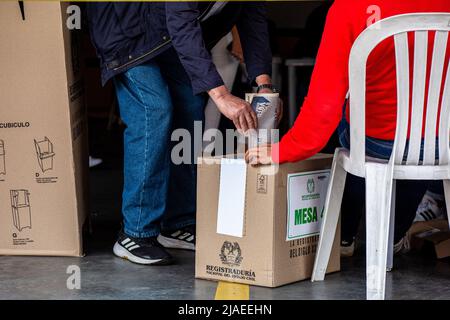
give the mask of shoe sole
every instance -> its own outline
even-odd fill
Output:
[[[171,249],[179,249],[186,250],[195,251],[195,245],[182,240],[179,240],[170,238],[160,235],[159,235],[157,239],[158,241],[163,247]]]
[[[168,265],[172,263],[172,259],[153,259],[155,260],[144,259],[136,256],[132,254],[127,250],[119,244],[116,242],[113,248],[113,253],[118,257],[131,262],[142,265]]]

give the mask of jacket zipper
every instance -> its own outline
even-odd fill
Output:
[[[116,71],[118,70],[134,63],[140,60],[153,53],[164,46],[171,42],[171,39],[169,39],[148,52],[134,59],[129,61],[122,65],[112,69],[114,70],[112,71]]]

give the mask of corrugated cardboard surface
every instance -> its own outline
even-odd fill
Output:
[[[445,258],[450,256],[450,236],[449,225],[448,220],[438,219],[436,220],[418,222],[414,223],[408,232],[408,234],[411,238],[411,247],[416,249],[420,249],[424,246],[426,242],[433,244],[437,259]]]
[[[331,168],[332,156],[326,155],[317,155],[313,160],[298,162],[300,163],[287,164],[280,166],[280,171],[277,176],[276,197],[274,209],[275,211],[274,217],[275,249],[274,263],[275,279],[274,285],[278,286],[292,282],[292,279],[303,279],[310,278],[313,270],[316,248],[317,250],[319,236],[313,236],[301,239],[290,241],[286,241],[287,209],[287,174],[303,172],[316,171]],[[327,272],[335,272],[340,270],[340,224],[338,226]]]
[[[22,19],[17,1],[0,3],[0,99],[0,140],[4,141],[6,174],[0,176],[0,254],[15,255],[58,255],[79,256],[83,253],[82,249],[81,228],[85,220],[87,197],[86,180],[87,176],[86,127],[85,114],[80,76],[77,70],[77,62],[71,62],[76,56],[72,34],[65,26],[66,8],[68,4],[25,2],[25,20]],[[28,194],[27,202],[18,209],[10,193],[15,190],[19,190],[19,194]],[[13,220],[22,216],[31,218],[31,224],[19,229]],[[53,147],[52,153],[46,154],[48,143]],[[38,143],[43,149],[40,155],[35,147]]]
[[[199,165],[198,169],[197,208],[196,268],[196,277],[209,278],[206,272],[206,267],[212,268],[212,272],[218,268],[225,268],[247,272],[247,276],[237,274],[238,278],[229,278],[217,277],[223,280],[254,284],[254,281],[245,278],[251,278],[254,271],[260,284],[270,286],[273,277],[272,266],[272,211],[268,202],[262,198],[247,192],[246,211],[244,226],[245,237],[239,238],[222,235],[216,233],[219,186],[220,164]],[[230,259],[224,263],[220,256],[224,250],[230,251],[223,246],[227,241],[234,247],[237,258],[243,258],[238,267],[231,264],[237,260]],[[248,184],[247,188],[256,188],[256,184]],[[250,178],[254,173],[251,169],[247,171]],[[270,198],[273,190],[266,190]]]
[[[196,277],[204,279],[229,281],[269,287],[274,287],[311,277],[318,237],[304,240],[286,242],[286,220],[287,216],[286,205],[287,198],[286,187],[287,174],[308,171],[326,169],[331,167],[332,157],[321,155],[313,159],[294,164],[281,165],[277,174],[273,175],[267,174],[268,167],[256,167],[248,166],[247,171],[246,201],[244,234],[242,238],[221,235],[216,233],[218,199],[220,178],[220,162],[211,163],[211,158],[200,159],[198,167],[196,269]],[[328,271],[331,272],[340,270],[339,241],[335,241]],[[290,257],[293,249],[297,252],[305,252],[305,255]],[[340,240],[339,232],[335,239]]]

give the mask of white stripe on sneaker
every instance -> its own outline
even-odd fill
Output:
[[[184,233],[184,234],[178,237],[178,239],[183,240],[191,235],[189,234],[191,233]]]
[[[126,259],[135,263],[146,265],[149,265],[158,263],[162,261],[164,259],[145,259],[134,255],[130,252],[127,250],[117,242],[114,246],[113,251],[115,255],[121,258]]]
[[[129,238],[127,238],[120,243],[123,245],[124,245],[131,241]]]
[[[190,237],[185,240],[189,242],[193,241],[194,237],[194,235],[191,235]]]
[[[132,242],[131,242],[126,245],[125,244],[125,248],[127,248],[127,249],[136,244],[135,243],[133,240]]]
[[[131,251],[135,249],[140,247],[140,246],[136,244],[136,245],[133,246],[127,249],[130,251]]]
[[[158,242],[166,248],[179,249],[183,249],[195,251],[195,245],[193,242],[189,243],[189,242],[183,240],[179,240],[175,238],[166,237],[161,234],[157,237],[158,241]]]
[[[170,235],[173,237],[176,237],[180,235],[181,233],[181,231],[179,230]]]

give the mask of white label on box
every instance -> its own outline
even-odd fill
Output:
[[[287,202],[287,236],[286,241],[289,241],[319,234],[323,215],[323,211],[330,174],[328,169],[323,171],[318,171],[293,174],[289,174],[287,178]]]
[[[243,237],[244,233],[245,194],[246,190],[246,175],[247,165],[244,159],[221,159],[220,182],[217,223],[217,233],[237,237]]]

